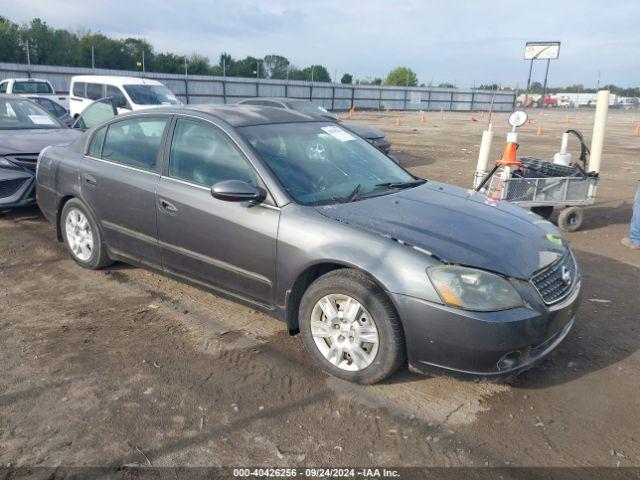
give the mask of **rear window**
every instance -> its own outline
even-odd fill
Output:
[[[30,81],[16,81],[13,86],[13,93],[20,94],[25,93],[32,94],[34,93],[49,94],[53,93],[53,89],[51,87],[48,82]]]
[[[100,158],[102,152],[102,148],[107,128],[106,126],[100,129],[94,134],[89,147],[88,155],[93,157]]]
[[[85,97],[85,91],[86,83],[84,82],[75,82],[73,86],[73,95],[79,97]]]

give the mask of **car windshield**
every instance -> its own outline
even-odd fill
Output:
[[[308,115],[317,116],[328,118],[333,120],[337,120],[337,118],[324,108],[318,105],[311,102],[295,101],[297,102],[289,102],[288,104],[290,108],[294,110]]]
[[[62,127],[58,120],[45,110],[31,101],[25,99],[5,98],[0,98],[0,129],[5,130],[38,129],[53,129]]]
[[[47,82],[37,81],[16,81],[13,86],[13,93],[18,94],[30,94],[39,93],[48,94],[53,93],[51,86]]]
[[[388,157],[367,142],[334,123],[322,122],[303,123],[273,124],[242,127],[237,130],[253,147],[272,171],[283,187],[298,203],[306,205],[318,205],[352,201],[393,192],[400,188],[408,188],[424,182],[414,177]]]
[[[166,87],[162,85],[124,85],[124,89],[135,104],[144,105],[179,105],[181,103],[171,91]]]

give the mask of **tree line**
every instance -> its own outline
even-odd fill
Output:
[[[328,70],[323,65],[312,65],[302,68],[292,65],[286,57],[274,54],[259,58],[248,56],[239,60],[226,53],[221,53],[217,64],[212,64],[207,57],[197,54],[186,56],[168,52],[156,52],[151,44],[144,39],[136,38],[114,39],[103,34],[89,31],[78,34],[62,29],[51,28],[44,20],[36,18],[23,25],[19,25],[0,15],[0,61],[12,63],[25,63],[77,67],[91,67],[121,70],[144,70],[150,72],[175,73],[185,73],[185,67],[190,75],[218,75],[331,82]]]
[[[224,52],[220,55],[216,64],[212,64],[209,58],[200,54],[180,55],[170,52],[156,52],[150,43],[140,38],[115,39],[98,32],[89,31],[77,33],[51,27],[43,19],[35,18],[26,24],[20,25],[0,15],[0,62],[78,67],[90,67],[119,70],[143,70],[147,72],[174,73],[188,73],[194,75],[205,75],[300,80],[323,82],[331,82],[331,77],[326,66],[316,64],[301,68],[294,65],[283,55],[273,54],[260,58],[248,56],[239,60]],[[343,74],[340,80],[342,84],[418,86],[417,75],[408,67],[399,67],[389,72],[385,79],[358,80],[348,73]]]

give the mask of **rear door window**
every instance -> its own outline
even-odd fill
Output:
[[[0,93],[6,93],[7,89],[8,82],[4,82],[0,83]]]
[[[102,158],[129,166],[155,172],[157,159],[163,135],[168,119],[164,117],[146,117],[140,118],[135,118],[116,122],[109,125],[102,150]]]
[[[73,86],[72,94],[77,97],[85,98],[86,96],[85,90],[86,86],[86,82],[75,82]]]

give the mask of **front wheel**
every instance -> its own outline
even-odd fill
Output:
[[[403,331],[397,313],[386,295],[369,277],[355,270],[343,269],[330,272],[322,276],[312,283],[302,298],[299,313],[299,324],[303,343],[310,356],[320,368],[337,377],[353,382],[364,384],[371,384],[381,381],[399,368],[405,361],[405,343]]]

